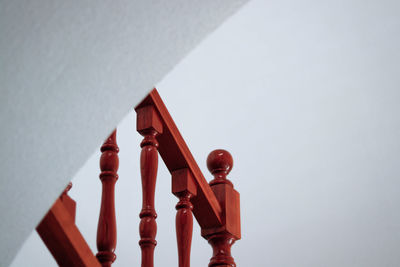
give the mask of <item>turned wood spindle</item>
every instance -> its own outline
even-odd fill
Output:
[[[142,184],[142,209],[139,215],[141,219],[139,227],[139,233],[141,238],[139,242],[142,253],[141,267],[154,267],[154,250],[157,243],[156,241],[157,225],[156,221],[157,215],[154,204],[155,198],[155,190],[158,165],[158,142],[156,136],[162,133],[162,125],[157,113],[152,106],[148,106],[135,111],[137,112],[137,130],[144,138],[140,145],[142,149],[140,159],[141,178]]]
[[[172,175],[172,193],[178,197],[179,201],[176,206],[177,211],[176,218],[176,231],[178,251],[179,267],[190,267],[190,258],[191,246],[193,227],[193,213],[192,215],[193,206],[191,202],[191,198],[196,195],[197,192],[193,177],[189,169],[184,168],[173,172]]]
[[[116,142],[116,129],[103,144],[101,148],[102,154],[100,160],[100,167],[101,171],[100,175],[100,179],[102,183],[102,193],[101,206],[97,234],[97,244],[98,252],[96,256],[103,267],[110,267],[116,258],[115,251],[117,239],[116,227],[115,204],[114,194],[115,184],[118,178],[117,172],[119,165],[119,160],[118,155],[119,149]]]
[[[208,267],[220,266],[229,267],[235,267],[236,265],[232,256],[231,255],[231,247],[236,240],[240,239],[240,203],[238,191],[234,190],[232,182],[227,179],[227,176],[231,170],[233,165],[233,161],[232,157],[228,151],[220,149],[211,152],[207,159],[207,166],[209,170],[215,178],[209,183],[213,191],[221,205],[224,224],[223,228],[218,230],[206,237],[213,250],[213,254]]]

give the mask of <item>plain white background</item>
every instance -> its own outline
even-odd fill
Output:
[[[215,32],[174,69],[158,86],[160,93],[206,177],[211,178],[204,163],[208,153],[215,148],[223,148],[232,152],[235,162],[230,178],[241,195],[242,239],[233,246],[233,254],[239,266],[291,266],[314,267],[331,266],[394,267],[399,265],[400,257],[399,173],[400,143],[399,89],[400,5],[394,1],[271,1],[253,0]],[[130,112],[118,127],[118,140],[120,147],[120,176],[116,189],[118,232],[117,259],[114,266],[140,266],[138,226],[141,202],[139,169],[140,137],[135,131],[135,114]],[[101,188],[98,173],[99,152],[95,152],[75,178],[71,194],[78,202],[77,224],[94,251]],[[156,206],[159,216],[156,255],[156,266],[177,266],[174,223],[176,198],[170,193],[170,176],[162,162],[160,162],[156,199]],[[56,266],[34,232],[12,266]],[[206,266],[211,256],[211,248],[200,235],[196,224],[192,252],[192,267]]]

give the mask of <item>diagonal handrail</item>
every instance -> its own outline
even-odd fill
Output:
[[[233,166],[233,159],[229,152],[221,149],[212,151],[207,158],[207,167],[215,178],[208,184],[156,89],[154,89],[135,108],[137,115],[137,130],[144,138],[140,145],[142,149],[140,160],[143,198],[140,216],[141,220],[139,230],[141,238],[139,244],[142,250],[142,267],[154,267],[154,249],[157,244],[156,240],[157,226],[156,219],[157,215],[154,204],[155,192],[159,153],[172,176],[172,193],[178,197],[179,201],[177,205],[176,228],[179,263],[179,267],[190,267],[190,251],[193,226],[192,211],[201,228],[201,235],[209,242],[213,249],[213,256],[208,267],[225,266],[235,267],[236,265],[230,251],[234,242],[241,238],[240,221],[240,195],[234,188],[232,182],[226,178]]]
[[[144,100],[135,107],[136,111],[147,106],[153,106],[157,111],[163,126],[163,132],[157,138],[159,145],[158,151],[171,174],[176,170],[188,168],[193,176],[195,182],[197,186],[197,196],[192,199],[193,207],[193,213],[202,229],[208,229],[220,227],[222,225],[221,214],[221,207],[210,187],[193,157],[189,149],[162,100],[156,89],[153,89]]]
[[[179,198],[176,208],[176,228],[178,251],[179,267],[190,267],[190,251],[193,227],[193,213],[201,228],[201,235],[209,242],[213,249],[213,255],[210,261],[209,267],[225,266],[235,267],[236,265],[230,251],[234,242],[241,238],[240,221],[240,196],[227,177],[233,165],[233,159],[229,152],[219,149],[212,151],[207,158],[207,167],[214,177],[208,184],[157,91],[153,89],[148,95],[135,109],[137,116],[137,130],[144,138],[140,145],[142,149],[140,163],[143,197],[139,232],[141,238],[139,242],[142,252],[142,267],[154,267],[154,249],[157,244],[156,240],[157,226],[156,219],[157,215],[154,204],[156,179],[158,166],[158,154],[160,154],[172,177],[172,193]],[[37,231],[60,266],[110,267],[116,257],[114,253],[116,245],[116,223],[114,201],[114,186],[118,176],[118,147],[116,141],[116,131],[114,131],[101,147],[102,154],[100,162],[101,173],[100,177],[103,185],[101,206],[98,226],[97,245],[99,251],[95,257],[75,224],[75,211],[76,203],[67,194],[71,184],[66,189],[39,225]]]

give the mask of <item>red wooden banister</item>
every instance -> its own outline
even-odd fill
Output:
[[[135,109],[137,113],[137,131],[147,138],[144,131],[151,132],[153,146],[156,147],[172,176],[172,191],[179,199],[177,206],[176,227],[179,263],[179,267],[190,267],[190,250],[193,224],[192,211],[201,228],[201,234],[209,242],[213,249],[213,255],[210,261],[209,267],[221,266],[232,267],[236,266],[230,251],[234,242],[241,238],[240,221],[240,200],[239,193],[233,188],[233,184],[226,178],[233,165],[232,156],[226,150],[216,150],[211,152],[207,160],[207,165],[210,171],[214,175],[214,179],[208,184],[193,157],[157,91],[153,89],[149,94]],[[143,186],[143,195],[151,194],[154,199],[155,178],[144,177],[142,173],[142,181],[150,178],[153,183],[151,189]],[[151,164],[144,164],[141,158],[141,169],[154,169],[154,174],[157,169],[157,161],[153,160]],[[142,259],[142,267],[153,267],[153,253],[150,259]],[[156,232],[156,223],[147,224],[147,232]]]
[[[67,188],[56,201],[37,227],[36,230],[43,241],[53,256],[59,266],[64,267],[78,266],[95,267],[101,267],[101,266],[87,244],[79,230],[75,224],[75,215],[76,203],[66,194],[71,187],[70,183]]]
[[[180,133],[158,93],[156,89],[153,89],[148,95],[135,109],[137,111],[147,106],[152,106],[156,111],[160,119],[163,130],[163,134],[158,136],[157,138],[159,145],[158,150],[166,166],[171,173],[177,170],[186,168],[190,170],[197,188],[197,196],[191,200],[194,206],[193,212],[198,222],[202,229],[213,229],[222,225],[221,212],[221,207],[218,201],[207,182]],[[138,116],[138,123],[140,122],[140,118]],[[205,235],[208,233],[205,230]]]
[[[199,168],[157,91],[154,89],[135,109],[137,116],[137,130],[143,137],[141,144],[140,169],[142,185],[142,208],[139,216],[140,220],[139,230],[140,238],[139,244],[142,252],[141,267],[154,267],[154,251],[156,244],[157,225],[156,221],[157,215],[155,208],[155,193],[158,165],[158,155],[159,153],[171,174],[172,186],[172,192],[178,199],[176,206],[176,231],[179,267],[190,267],[190,254],[193,229],[193,214],[201,228],[201,234],[213,248],[213,254],[210,260],[209,267],[235,267],[236,265],[231,254],[231,247],[235,241],[241,238],[240,219],[240,196],[227,177],[233,166],[233,159],[229,152],[220,149],[212,151],[207,158],[207,166],[214,178],[208,183]],[[116,258],[115,251],[117,239],[114,192],[118,174],[119,160],[118,155],[119,149],[116,143],[116,129],[106,140],[101,147],[100,170],[100,179],[102,183],[102,196],[97,235],[97,243],[98,253],[94,256],[75,224],[75,213],[76,203],[67,194],[71,183],[64,191],[37,227],[37,231],[60,266],[110,267]]]

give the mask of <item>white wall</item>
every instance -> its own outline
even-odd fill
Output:
[[[215,148],[225,148],[232,152],[235,162],[230,178],[241,195],[243,239],[234,245],[233,252],[238,266],[294,266],[298,267],[345,266],[371,267],[399,265],[400,228],[399,199],[400,118],[399,113],[400,56],[398,48],[400,44],[400,7],[397,1],[270,1],[253,0],[215,32],[183,61],[158,85],[160,93],[205,175],[210,178],[205,165],[207,154]],[[120,125],[118,141],[121,148],[120,178],[117,183],[118,231],[117,259],[115,266],[138,266],[140,261],[138,241],[138,216],[141,204],[138,155],[140,138],[134,128],[134,114],[129,114]],[[95,153],[74,180],[75,185],[71,193],[79,203],[78,224],[95,252],[95,237],[100,196],[100,183],[97,177],[99,152]],[[156,259],[157,266],[177,266],[174,226],[176,198],[170,193],[170,176],[160,162],[156,206],[159,214]],[[45,248],[38,248],[34,240],[35,233],[22,252],[13,266],[27,266],[24,257],[41,262],[31,266],[53,266],[51,258],[35,256],[34,251],[45,254]],[[210,246],[200,237],[197,225],[194,234],[192,267],[206,266],[211,254]]]

